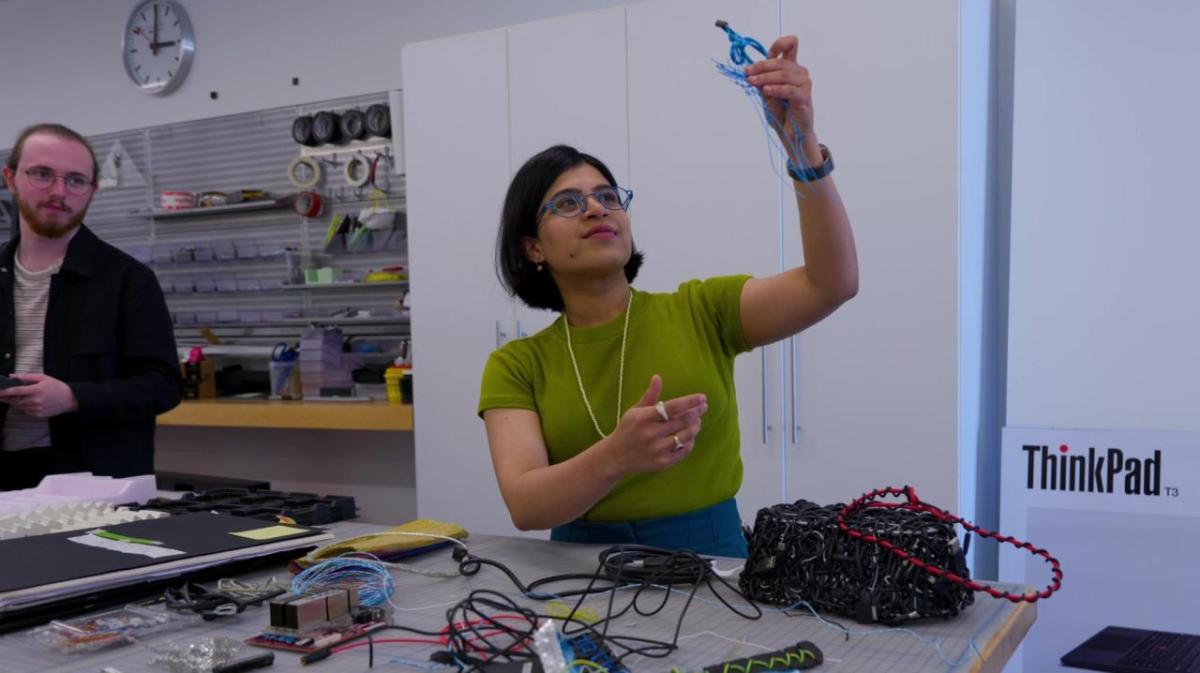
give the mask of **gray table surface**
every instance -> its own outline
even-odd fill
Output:
[[[753,621],[737,616],[717,600],[712,591],[702,587],[687,609],[679,632],[678,649],[663,660],[630,655],[624,662],[631,671],[669,671],[674,667],[690,670],[795,644],[806,639],[820,646],[827,660],[816,671],[915,673],[930,671],[1000,671],[1036,617],[1036,607],[977,595],[975,605],[953,620],[924,622],[898,629],[865,626],[843,618],[835,618],[850,631],[848,639],[841,629],[812,616],[763,606],[763,618]],[[148,637],[144,641],[84,655],[64,655],[41,648],[25,630],[0,637],[0,670],[4,673],[98,673],[107,666],[123,673],[149,673],[166,670],[148,665],[154,651],[172,642],[224,636],[241,640],[256,634],[269,623],[266,608],[249,608],[243,614]],[[435,631],[445,626],[447,609],[475,589],[492,589],[516,598],[516,588],[502,572],[486,566],[473,577],[433,578],[396,570],[395,623]],[[566,544],[515,537],[475,536],[468,540],[473,554],[505,563],[526,583],[555,573],[594,573],[601,546]],[[274,667],[262,671],[312,671],[316,673],[346,673],[371,670],[430,670],[429,656],[438,646],[394,643],[375,646],[375,669],[368,669],[367,648],[353,649],[303,667],[297,654],[277,650]],[[663,610],[650,617],[632,611],[609,626],[610,633],[670,641],[687,599],[687,587],[673,590]],[[453,572],[458,568],[445,548],[411,560],[412,565],[429,570]],[[368,524],[342,523],[330,528],[341,539],[384,528]],[[282,566],[274,572],[264,571],[239,577],[253,582],[271,577],[290,582],[290,576]],[[583,604],[602,615],[607,612],[609,596],[602,594],[589,597]],[[663,592],[656,590],[640,599],[647,610],[661,603]],[[517,597],[518,602],[545,614],[548,603]],[[618,591],[614,603],[619,608],[633,599],[634,591]],[[718,585],[726,600],[746,608],[745,601]],[[380,638],[418,637],[389,629]],[[567,582],[547,589],[581,587],[582,582]],[[737,567],[737,562],[729,559],[718,564],[725,569]],[[245,647],[243,656],[267,651]],[[563,602],[572,607],[577,599],[567,598]]]

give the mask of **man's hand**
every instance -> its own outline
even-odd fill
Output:
[[[44,374],[24,373],[11,375],[11,377],[31,382],[31,385],[13,387],[0,390],[0,402],[6,403],[28,416],[39,418],[47,418],[78,410],[78,403],[71,388],[64,382]]]

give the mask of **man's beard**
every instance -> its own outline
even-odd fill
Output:
[[[74,231],[82,222],[87,210],[90,201],[77,211],[70,212],[67,221],[49,221],[39,216],[38,207],[47,203],[55,202],[64,208],[68,207],[63,200],[48,195],[42,202],[28,202],[14,189],[13,194],[22,219],[32,231],[42,237],[54,239],[60,238]]]

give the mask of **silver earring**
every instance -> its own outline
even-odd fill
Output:
[[[536,271],[540,272],[543,270],[543,266],[542,263],[537,263],[536,266]]]

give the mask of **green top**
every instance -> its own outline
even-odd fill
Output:
[[[709,406],[692,454],[666,471],[640,473],[624,478],[582,518],[591,521],[617,522],[678,514],[710,506],[734,496],[742,481],[739,428],[733,372],[734,356],[749,350],[740,321],[740,295],[748,276],[728,276],[683,282],[675,293],[648,293],[634,290],[630,308],[623,391],[620,408],[623,412],[638,402],[656,373],[663,379],[662,400],[704,392]],[[536,335],[510,342],[492,353],[484,369],[478,412],[501,407],[537,411],[551,464],[571,458],[600,440],[585,407],[574,373],[561,317]],[[571,340],[585,391],[602,430],[609,434],[614,428],[624,313],[604,325],[587,328],[571,328]]]

